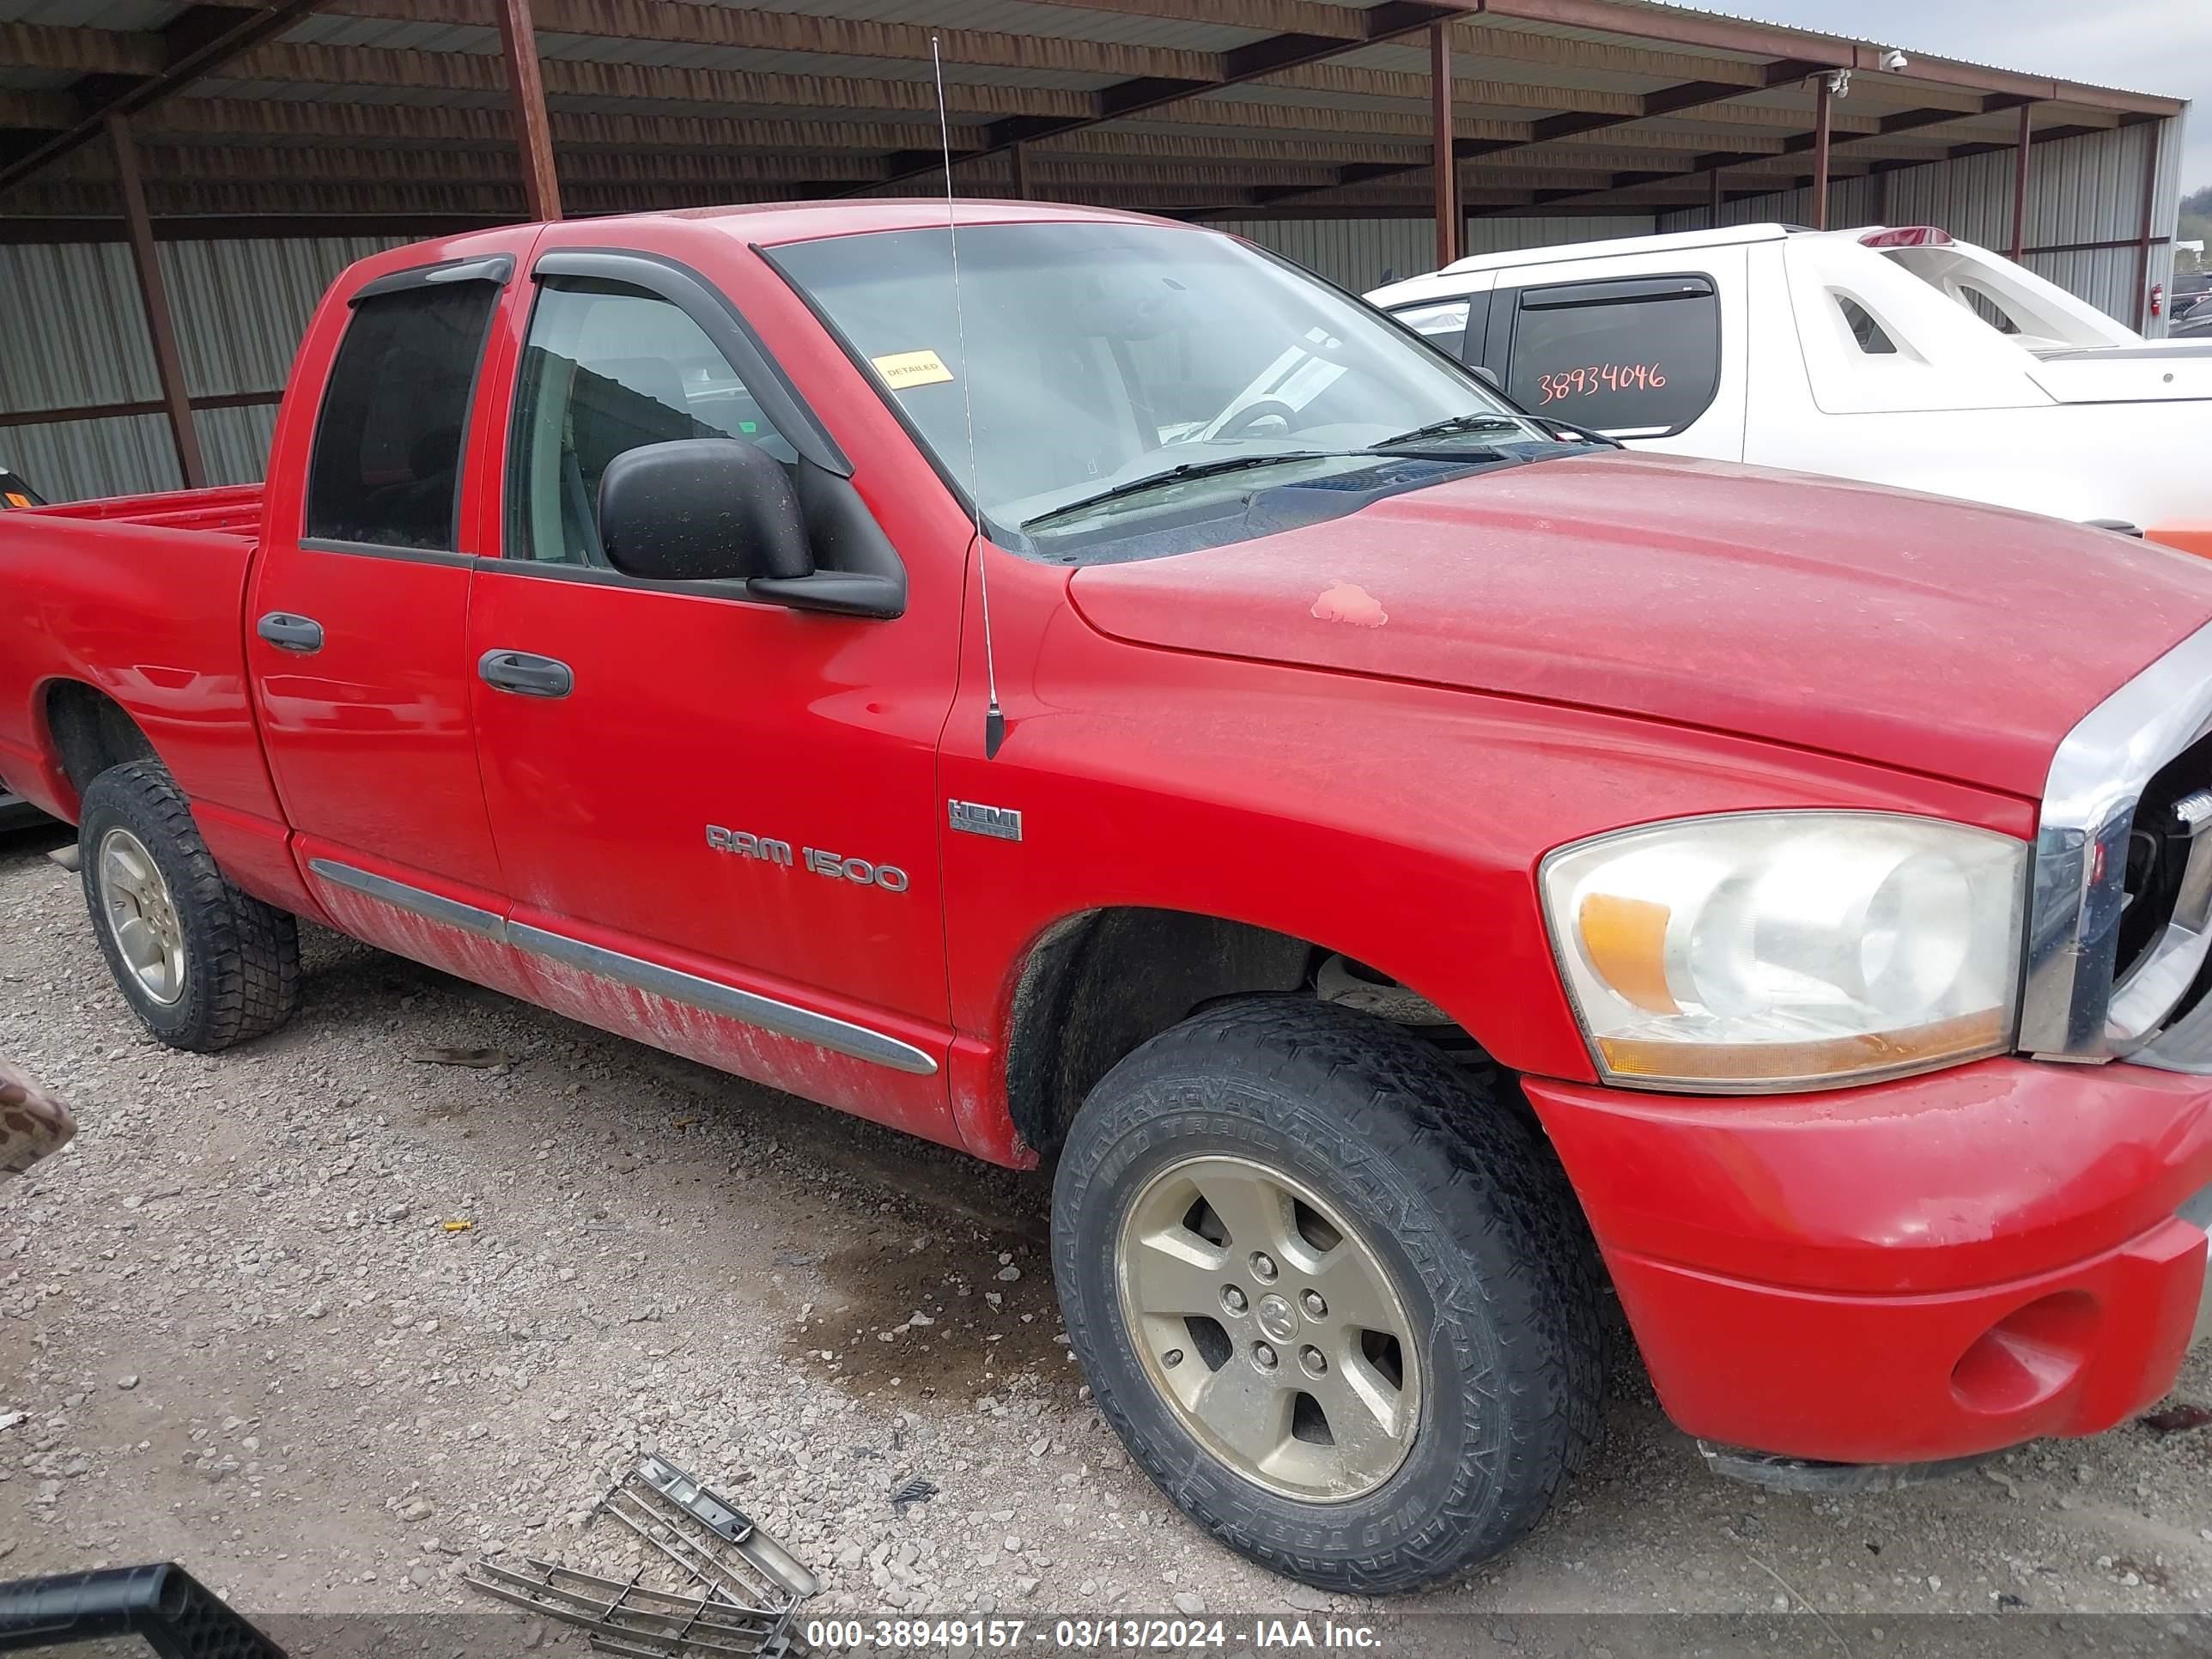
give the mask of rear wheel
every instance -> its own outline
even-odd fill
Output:
[[[1533,1527],[1596,1436],[1604,1378],[1598,1292],[1571,1193],[1536,1134],[1474,1079],[1418,1039],[1370,1018],[1300,999],[1267,997],[1213,1009],[1139,1048],[1099,1084],[1073,1124],[1054,1185],[1054,1248],[1063,1312],[1101,1410],[1170,1499],[1225,1543],[1276,1571],[1322,1588],[1377,1594],[1428,1583],[1505,1549]]]
[[[173,1048],[216,1052],[276,1029],[297,1009],[300,990],[298,935],[295,918],[242,892],[221,872],[197,830],[185,798],[159,763],[141,760],[104,771],[85,792],[80,823],[81,877],[100,949],[124,996],[149,1031]]]

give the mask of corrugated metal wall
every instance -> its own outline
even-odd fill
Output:
[[[0,413],[159,399],[160,389],[127,249],[118,243],[59,246],[0,246],[0,290],[12,296],[0,362]],[[323,288],[343,266],[396,240],[356,238],[165,242],[159,251],[175,310],[191,393],[210,397],[281,390],[295,345]],[[2160,159],[2154,234],[2170,236],[2179,191],[2179,123],[2168,121],[2053,142],[2034,149],[2027,234],[2030,267],[2131,325],[2136,319],[2144,167],[2154,144]],[[0,428],[0,459],[57,499],[173,488],[181,483],[163,416],[146,416]],[[2013,153],[2006,150],[1837,183],[1831,196],[1831,223],[1937,223],[1972,241],[2001,248],[2008,244]],[[1431,218],[1217,222],[1356,292],[1433,268],[1433,222]],[[1689,208],[1654,216],[1470,217],[1467,250],[1489,252],[1705,227],[1706,210]],[[200,411],[195,418],[214,482],[238,482],[260,477],[276,411],[272,404]],[[1808,191],[1796,191],[1728,204],[1725,222],[1810,222]],[[2153,246],[2149,282],[2170,281],[2171,243]]]
[[[1386,282],[1425,273],[1436,268],[1434,216],[1395,219],[1214,221],[1212,225],[1283,254],[1352,292],[1365,292]],[[1652,234],[1656,222],[1650,215],[1615,216],[1473,217],[1467,222],[1463,246],[1468,253],[1498,252],[1566,242]]]
[[[119,243],[0,246],[0,292],[10,295],[0,349],[0,413],[158,401],[161,389],[128,247]],[[156,248],[175,315],[188,392],[196,398],[282,391],[295,344],[321,292],[341,268],[398,239],[328,238],[161,243]],[[165,416],[155,414],[0,427],[0,460],[55,499],[173,489],[182,483]],[[245,482],[260,477],[276,414],[271,404],[198,410],[195,419],[212,483]]]
[[[2172,232],[2179,192],[2179,122],[2164,120],[2033,146],[2024,234],[2024,263],[2039,275],[2099,307],[2130,327],[2136,325],[2144,174],[2155,144],[2159,169],[2153,220],[2154,238],[2148,283],[2170,284]],[[1839,179],[1831,188],[1829,223],[1838,228],[1877,223],[1937,225],[1964,240],[2002,251],[2009,246],[2015,150],[2007,149],[1871,177]],[[1810,190],[1801,189],[1728,203],[1722,212],[1723,223],[1780,222],[1809,225],[1814,217]],[[1699,207],[1662,214],[1657,227],[1663,231],[1704,228],[1711,222],[1708,211]]]

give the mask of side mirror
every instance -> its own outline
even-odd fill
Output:
[[[1479,365],[1469,365],[1469,371],[1476,379],[1492,392],[1503,394],[1504,389],[1502,381],[1497,373],[1487,366]]]
[[[607,465],[599,486],[597,526],[608,562],[624,574],[654,581],[805,578],[815,569],[796,491],[782,465],[754,444],[731,439],[690,439],[647,445],[620,453]]]

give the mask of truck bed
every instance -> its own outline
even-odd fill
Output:
[[[75,789],[60,768],[52,728],[64,702],[94,691],[120,705],[151,741],[198,809],[225,808],[270,819],[279,817],[247,702],[242,620],[246,584],[260,527],[262,487],[250,485],[96,500],[9,512],[0,517],[0,587],[10,599],[0,610],[0,781],[47,811],[74,818]]]
[[[263,485],[252,483],[126,496],[106,497],[43,507],[27,510],[48,517],[116,522],[252,538],[259,528]]]

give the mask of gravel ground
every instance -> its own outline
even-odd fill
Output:
[[[255,1613],[431,1611],[483,1605],[458,1579],[469,1558],[539,1555],[625,1576],[636,1563],[609,1522],[584,1529],[588,1505],[642,1451],[656,1449],[732,1496],[823,1576],[814,1612],[1272,1613],[1302,1618],[1476,1613],[1486,1622],[1558,1613],[1789,1613],[1766,1650],[1879,1650],[1881,1618],[1957,1610],[2160,1613],[2141,1627],[2179,1630],[2212,1588],[2212,1430],[2163,1434],[2134,1424],[2089,1442],[2038,1444],[1966,1478],[1903,1494],[1821,1499],[1765,1495],[1706,1475],[1631,1361],[1615,1379],[1604,1453],[1532,1540],[1508,1559],[1435,1593],[1384,1608],[1304,1590],[1247,1565],[1187,1526],[1120,1451],[1088,1404],[1061,1336],[1046,1266],[1043,1186],[805,1105],[318,933],[309,939],[306,1013],[276,1037],[216,1059],[170,1053],[146,1038],[109,986],[73,878],[42,856],[59,834],[0,836],[0,1050],[66,1097],[83,1123],[77,1143],[0,1195],[0,1577],[174,1557]],[[2198,1349],[2172,1402],[2212,1400],[2212,1351]],[[899,1514],[888,1495],[914,1477],[938,1490]],[[473,1066],[425,1060],[437,1051],[484,1050]]]

